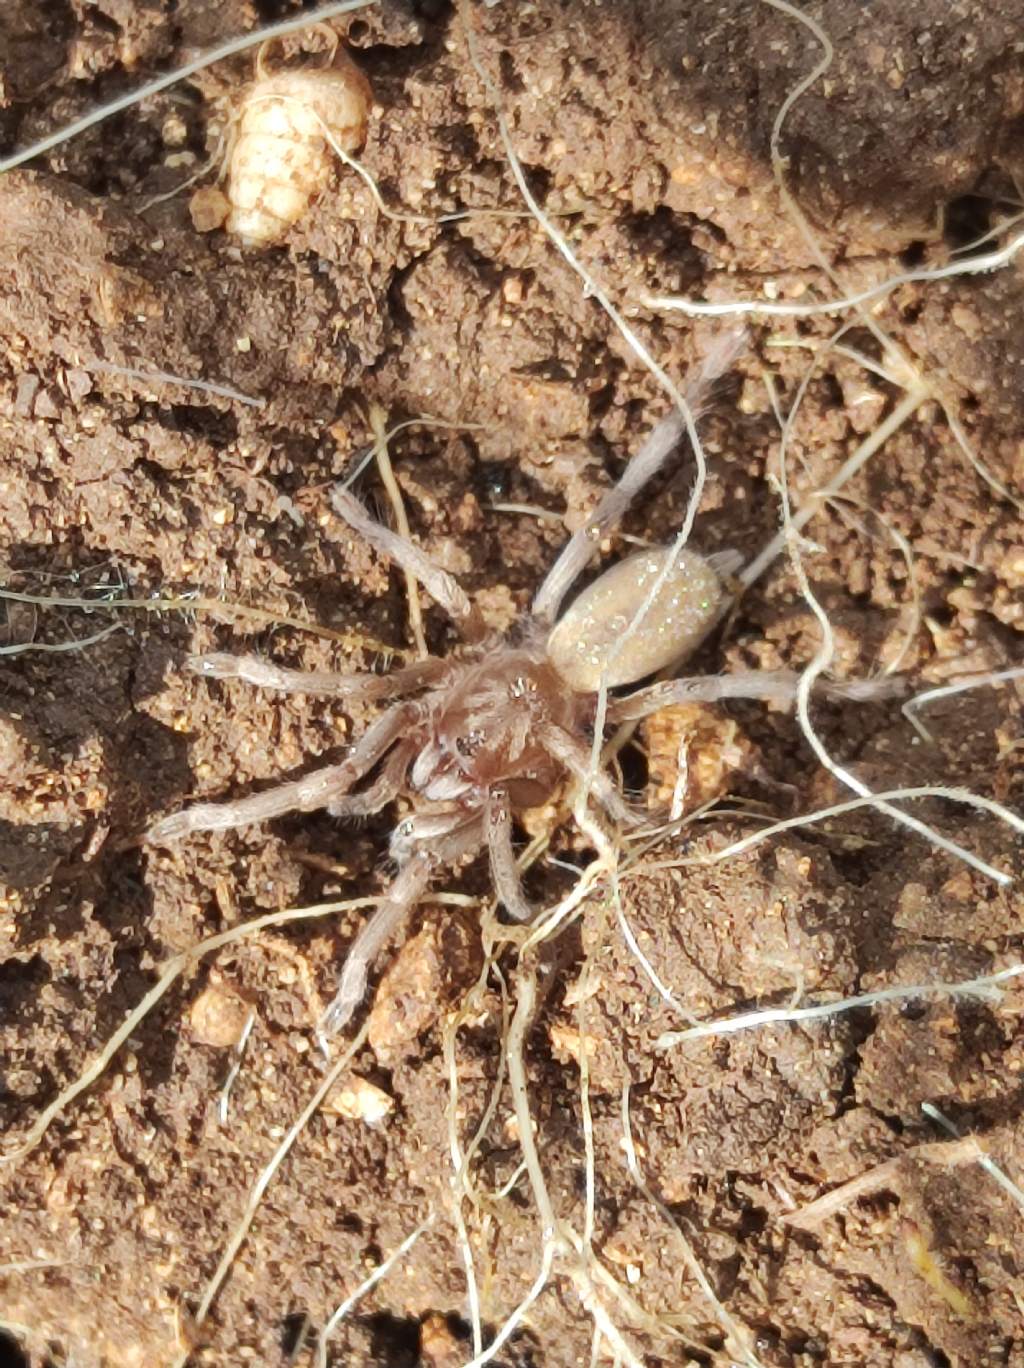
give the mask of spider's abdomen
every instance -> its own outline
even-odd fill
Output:
[[[581,692],[597,691],[603,678],[608,688],[636,682],[693,652],[714,621],[725,593],[712,561],[690,550],[664,547],[629,556],[604,573],[576,598],[550,633],[547,645],[549,658],[566,684]],[[660,577],[661,583],[645,612],[644,608]]]

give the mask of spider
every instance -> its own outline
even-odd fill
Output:
[[[288,670],[251,655],[208,654],[190,658],[190,668],[208,679],[241,679],[259,687],[362,700],[398,699],[373,722],[342,761],[265,792],[235,801],[191,806],[156,823],[146,835],[152,842],[170,842],[196,832],[237,828],[288,813],[324,809],[338,818],[376,814],[405,790],[415,796],[414,812],[395,827],[388,848],[397,871],[381,902],[351,943],[335,996],[320,1027],[326,1035],[342,1030],[362,1002],[370,969],[387,939],[398,929],[441,869],[462,864],[487,848],[495,893],[510,917],[523,922],[534,916],[519,879],[511,829],[516,814],[547,799],[566,774],[588,785],[588,794],[620,827],[634,826],[638,819],[606,771],[590,764],[598,691],[628,686],[679,662],[697,646],[728,602],[723,579],[739,566],[733,551],[706,558],[691,550],[666,547],[632,554],[602,574],[559,616],[563,600],[592,557],[596,545],[677,448],[685,432],[682,416],[676,411],[659,423],[584,525],[569,540],[537,592],[529,615],[505,639],[489,634],[477,609],[457,582],[417,546],[374,521],[357,498],[341,487],[332,494],[333,509],[370,545],[416,578],[461,631],[464,644],[451,659],[429,658],[384,675]],[[751,671],[724,676],[667,679],[607,700],[606,722],[610,727],[641,718],[671,703],[737,697],[792,698],[796,677],[788,672]],[[735,352],[730,346],[709,357],[685,395],[692,414],[703,412],[711,386]]]

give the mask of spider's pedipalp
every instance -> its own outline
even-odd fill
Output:
[[[333,800],[327,806],[328,813],[333,817],[365,817],[377,813],[398,796],[402,789],[414,751],[411,744],[397,746],[387,758],[381,773],[375,782],[360,792],[347,794]]]
[[[415,855],[419,847],[429,842],[431,851],[436,854],[439,850],[439,843],[466,824],[465,814],[457,808],[446,808],[440,811],[417,812],[403,819],[393,830],[389,845],[389,855],[401,867]]]

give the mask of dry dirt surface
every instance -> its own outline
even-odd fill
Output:
[[[786,709],[745,704],[648,728],[620,757],[626,788],[670,796],[687,727],[699,732],[689,767],[715,805],[673,837],[624,847],[619,871],[531,953],[481,935],[487,862],[445,876],[453,901],[427,900],[374,975],[371,1033],[269,1181],[217,1295],[203,1295],[275,1151],[327,1074],[314,1031],[364,908],[273,925],[182,963],[174,956],[270,911],[378,895],[395,807],[358,828],[317,812],[157,849],[139,835],[194,796],[245,795],[341,754],[371,709],[194,678],[184,666],[192,651],[253,651],[296,668],[383,669],[410,646],[405,582],[331,513],[330,489],[367,450],[371,403],[403,428],[390,450],[415,539],[464,583],[497,630],[521,615],[559,547],[667,407],[665,393],[526,212],[495,122],[495,92],[532,192],[665,370],[679,381],[729,323],[646,307],[647,295],[809,301],[993,252],[1012,242],[1024,179],[1022,0],[816,0],[806,10],[834,45],[831,63],[788,110],[772,171],[772,124],[824,49],[798,16],[757,0],[470,0],[465,7],[493,92],[470,63],[461,15],[445,0],[384,0],[274,45],[268,63],[322,65],[333,34],[347,42],[374,89],[364,161],[388,210],[342,165],[278,245],[256,251],[192,223],[192,194],[217,182],[217,145],[255,68],[252,48],[143,101],[0,178],[0,581],[7,596],[0,605],[0,1363],[7,1365],[463,1365],[504,1335],[493,1361],[505,1365],[869,1365],[873,1368],[1024,1365],[1024,1214],[1013,1196],[921,1108],[933,1105],[1024,1183],[1022,984],[1015,976],[987,995],[906,995],[836,1014],[665,1044],[687,1021],[989,975],[1020,964],[1024,929],[1019,882],[999,883],[868,806],[785,832],[718,863],[688,863],[766,825],[849,797]],[[794,506],[817,509],[803,531],[805,570],[835,634],[835,676],[862,679],[893,665],[909,693],[1018,663],[1024,614],[1024,315],[1020,266],[1009,251],[1001,270],[904,284],[863,313],[759,318],[702,428],[710,468],[693,542],[754,557],[779,529],[780,411],[801,395],[784,462]],[[299,11],[289,0],[6,0],[0,11],[0,146],[14,150],[225,39]],[[1013,680],[944,697],[922,711],[922,738],[890,697],[811,705],[821,745],[873,791],[950,783],[1018,809],[1024,782],[1021,684]],[[701,672],[808,664],[822,633],[786,557],[774,561],[691,665]],[[1024,872],[1018,837],[996,813],[930,797],[913,814],[1013,880]],[[530,824],[548,839],[526,880],[538,907],[557,904],[593,851],[555,802]],[[663,542],[681,525],[694,473],[685,453],[628,515],[627,535]],[[33,1127],[173,963],[183,970],[91,1084],[60,1109],[32,1149]],[[886,438],[834,500],[815,496],[894,413]],[[316,1347],[333,1309],[426,1225]],[[457,648],[445,618],[425,603],[430,648]],[[358,488],[385,518],[388,501],[372,464]],[[249,1038],[224,1112],[224,1085],[245,1028]],[[629,544],[616,535],[600,549],[606,564]],[[831,1191],[833,1210],[801,1210]]]

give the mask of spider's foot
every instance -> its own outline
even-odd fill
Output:
[[[215,805],[207,804],[199,804],[172,814],[154,824],[145,834],[146,842],[166,844],[175,842],[197,831],[212,829],[224,826],[221,810]]]
[[[186,660],[187,668],[194,673],[206,678],[219,679],[235,678],[239,676],[239,657],[223,652],[192,655]]]
[[[344,965],[337,993],[318,1023],[316,1034],[325,1053],[330,1040],[335,1037],[348,1025],[365,994],[367,978],[367,965],[361,960],[350,960]]]

